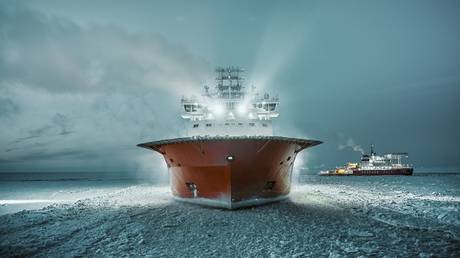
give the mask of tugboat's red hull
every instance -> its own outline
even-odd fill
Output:
[[[140,144],[139,146],[157,151],[163,155],[170,171],[172,194],[179,200],[212,206],[227,208],[231,209],[261,204],[280,200],[286,198],[290,191],[292,169],[297,153],[304,149],[321,143],[317,141],[278,137],[208,137],[204,138],[183,138]]]

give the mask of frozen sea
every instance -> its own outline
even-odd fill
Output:
[[[323,177],[307,174],[298,176],[289,200],[263,206],[232,211],[202,207],[172,201],[168,187],[140,179],[88,178],[84,176],[62,177],[57,174],[45,177],[17,176],[3,176],[0,181],[0,256],[35,256],[39,257],[98,256],[205,257],[460,257],[460,173],[424,173],[410,176],[354,177]]]

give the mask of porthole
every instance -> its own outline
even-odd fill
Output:
[[[274,181],[267,181],[264,187],[265,190],[271,190],[273,189],[276,182]]]

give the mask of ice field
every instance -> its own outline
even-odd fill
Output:
[[[140,181],[114,180],[0,181],[0,256],[116,256],[125,255],[129,256],[226,257],[298,257],[317,256],[334,257],[351,256],[428,257],[433,256],[460,257],[460,174],[416,174],[412,176],[356,177],[322,177],[315,175],[300,176],[292,190],[290,200],[258,207],[231,211],[204,207],[181,203],[172,200],[167,186],[155,185]]]

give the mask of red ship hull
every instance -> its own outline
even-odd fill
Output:
[[[174,197],[183,201],[231,209],[267,203],[284,199],[290,193],[292,168],[297,154],[303,149],[322,143],[318,141],[278,137],[207,137],[205,138],[183,138],[139,144],[138,146],[154,150],[162,154],[169,168],[171,183],[171,190]]]
[[[392,168],[394,169],[376,170],[353,170],[353,175],[362,176],[370,176],[377,175],[375,176],[382,175],[408,175],[408,176],[413,174],[413,168]]]
[[[352,171],[354,172],[349,174],[345,173],[329,173],[319,174],[322,176],[375,176],[394,175],[398,175],[411,176],[413,173],[413,168],[395,168],[391,169],[385,169],[377,170],[379,169],[367,170],[358,170],[356,169]]]

